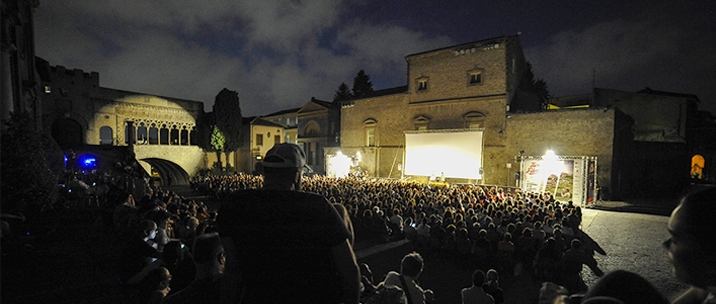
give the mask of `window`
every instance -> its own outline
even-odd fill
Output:
[[[478,129],[483,128],[484,123],[485,119],[485,115],[483,113],[476,111],[472,111],[463,115],[463,120],[464,118],[465,122],[469,129]]]
[[[131,141],[132,144],[136,143],[136,129],[132,123],[132,125],[128,124],[126,125],[125,126],[125,138],[124,140],[125,144],[129,144],[131,139],[132,143]]]
[[[366,146],[373,147],[375,146],[375,128],[367,128],[366,131]]]
[[[100,145],[112,145],[113,143],[113,130],[108,126],[102,126],[100,129]]]
[[[416,130],[428,130],[429,124],[431,119],[429,117],[422,115],[420,115],[413,118],[413,122]]]
[[[170,133],[170,134],[171,140],[170,138],[171,145],[179,145],[179,130],[178,130],[176,125],[174,125],[171,130]]]
[[[159,133],[158,128],[157,128],[155,123],[153,123],[150,125],[149,132],[149,144],[150,144],[154,145],[159,144]]]
[[[309,137],[315,137],[319,135],[321,133],[320,126],[317,122],[312,120],[306,124],[304,134]]]
[[[160,127],[160,132],[159,137],[161,146],[162,145],[168,145],[169,143],[169,130],[166,125],[167,124],[162,124],[161,129]]]
[[[482,83],[482,73],[479,71],[475,72],[471,72],[470,74],[470,78],[469,82],[471,85],[478,84]]]
[[[428,80],[426,79],[419,79],[418,82],[418,91],[427,91],[428,87]]]
[[[279,135],[275,135],[274,138],[274,144],[279,144],[281,141],[281,136]]]
[[[365,146],[371,147],[375,147],[376,145],[376,136],[375,129],[376,131],[377,122],[376,120],[372,118],[367,118],[363,123],[365,135]]]
[[[263,144],[263,134],[256,134],[256,145],[258,146],[262,146]]]
[[[140,122],[140,123],[137,129],[137,142],[141,144],[146,144],[147,142],[147,130],[146,126],[144,122]]]

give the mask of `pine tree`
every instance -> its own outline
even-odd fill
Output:
[[[354,82],[352,90],[352,94],[354,98],[362,98],[371,96],[374,92],[372,84],[370,81],[370,76],[365,73],[364,70],[360,70],[354,79]]]
[[[334,95],[333,102],[339,102],[351,99],[353,97],[351,93],[350,89],[345,83],[341,83]]]

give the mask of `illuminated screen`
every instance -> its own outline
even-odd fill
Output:
[[[435,132],[425,133],[406,133],[405,175],[440,176],[444,173],[444,177],[458,178],[481,179],[480,169],[482,165],[481,159],[482,153],[483,131],[464,131]]]

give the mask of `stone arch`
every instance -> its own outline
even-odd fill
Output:
[[[57,143],[61,147],[66,147],[85,144],[83,138],[85,128],[83,128],[83,125],[75,119],[67,117],[56,120],[52,125],[52,131],[51,133],[53,138]]]
[[[148,142],[148,130],[147,125],[144,121],[140,121],[137,125],[137,131],[136,129],[137,135],[137,143],[142,144],[147,144]]]
[[[179,145],[179,133],[180,131],[176,124],[173,124],[170,129],[170,145]]]
[[[168,125],[164,123],[162,124],[161,125],[159,131],[159,140],[161,145],[168,145],[169,143],[169,128],[166,126]]]
[[[140,160],[149,164],[158,172],[161,183],[163,186],[178,185],[185,185],[189,184],[189,176],[187,172],[181,167],[175,163],[171,161],[165,159],[157,158],[146,158]]]
[[[312,120],[307,123],[305,128],[304,129],[304,134],[308,137],[313,137],[317,136],[322,133],[321,132],[320,125],[314,120]]]
[[[149,137],[149,144],[154,145],[160,144],[159,143],[159,130],[156,123],[152,122],[149,126],[148,139]]]

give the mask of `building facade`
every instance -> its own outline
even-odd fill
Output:
[[[203,102],[104,88],[100,86],[99,74],[95,72],[88,73],[78,69],[69,70],[61,66],[51,66],[46,61],[38,59],[37,69],[40,76],[41,92],[39,98],[42,104],[42,124],[45,132],[51,135],[63,150],[93,145],[102,146],[128,147],[147,173],[156,173],[165,179],[163,184],[182,184],[188,182],[188,177],[197,173],[199,169],[207,167],[206,153],[197,146],[197,118],[203,114]]]
[[[521,109],[537,109],[539,105],[515,98],[519,81],[528,68],[520,44],[519,36],[506,36],[406,56],[408,64],[408,85],[384,95],[349,101],[344,104],[341,114],[341,153],[349,156],[360,163],[360,167],[367,175],[391,178],[403,178],[401,170],[405,151],[405,131],[418,130],[478,129],[483,130],[483,159],[488,160],[500,159],[505,160],[512,158],[513,154],[506,151],[506,139],[504,135],[507,121],[507,113]],[[482,183],[499,184],[506,183],[503,170],[485,163]],[[339,149],[331,149],[326,153],[334,155]]]

